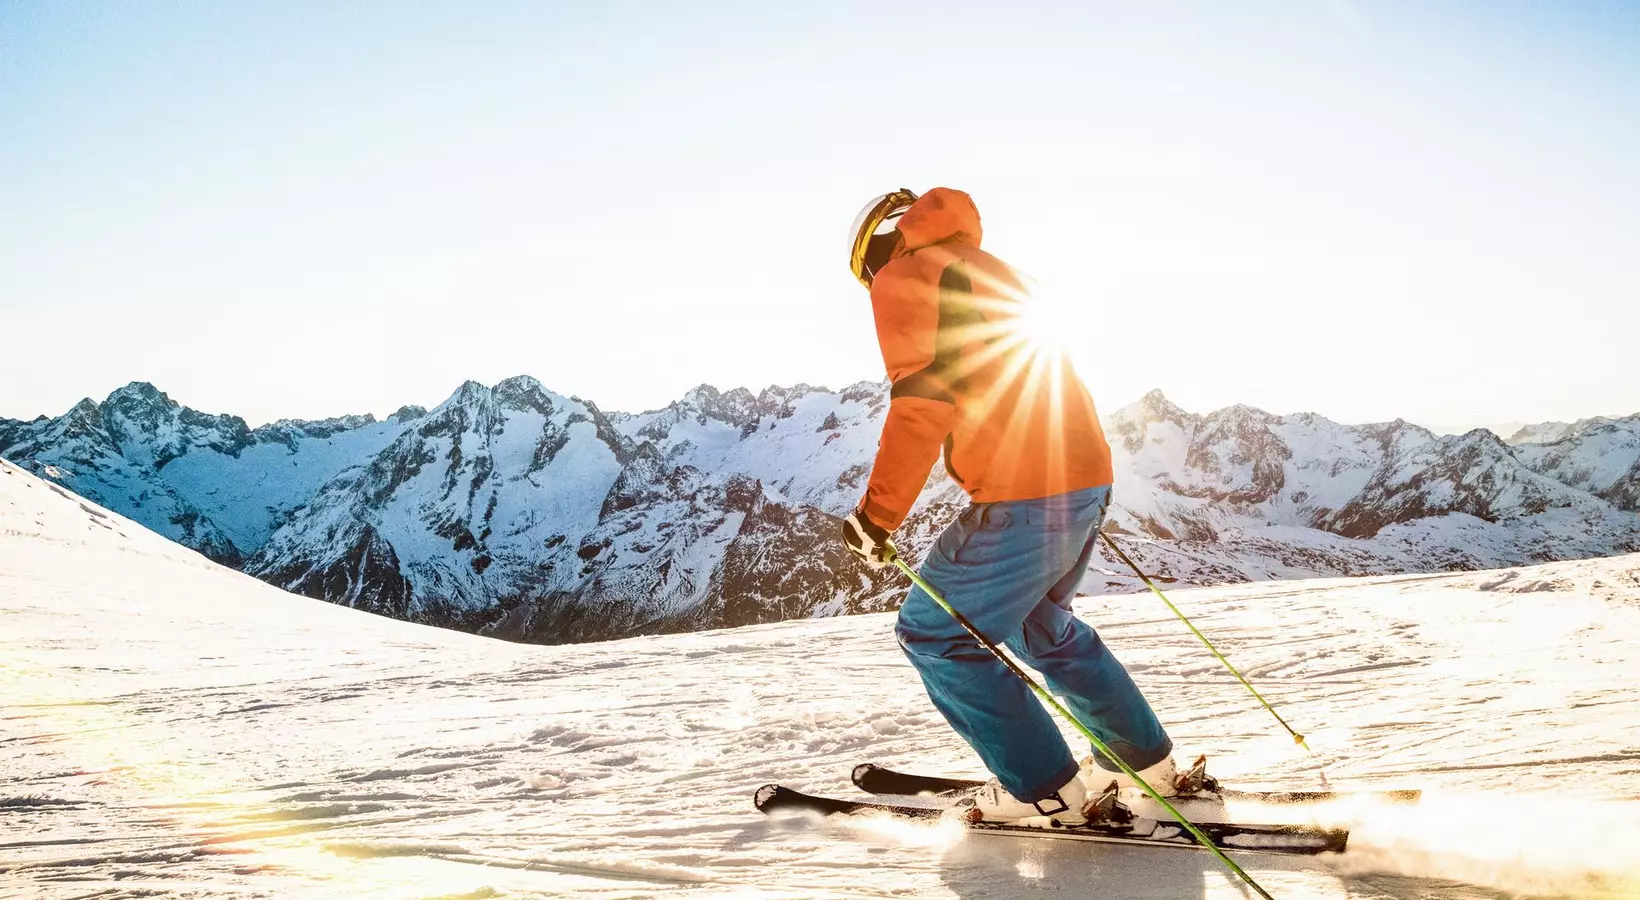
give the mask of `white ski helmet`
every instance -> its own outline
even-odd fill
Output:
[[[851,271],[862,284],[869,288],[876,272],[888,262],[899,239],[897,224],[900,217],[919,196],[908,189],[902,189],[876,197],[867,204],[856,218],[851,233]]]

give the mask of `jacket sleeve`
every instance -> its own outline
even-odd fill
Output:
[[[861,510],[876,524],[890,531],[899,527],[915,502],[944,443],[958,417],[954,397],[936,361],[936,343],[939,324],[939,269],[920,258],[902,258],[884,267],[872,287],[873,312],[886,367],[893,385],[889,409]]]

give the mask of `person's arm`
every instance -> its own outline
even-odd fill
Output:
[[[916,501],[945,440],[955,426],[957,411],[949,385],[936,360],[936,341],[939,323],[939,271],[922,271],[938,264],[918,258],[905,258],[885,268],[874,282],[871,295],[879,340],[892,386],[890,405],[865,496],[858,510],[874,523],[890,533],[900,525]]]

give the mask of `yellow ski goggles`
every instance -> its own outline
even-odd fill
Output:
[[[855,220],[851,235],[851,271],[862,284],[869,288],[876,272],[888,262],[899,239],[897,232],[898,219],[918,197],[916,193],[904,188],[875,198],[865,206]]]

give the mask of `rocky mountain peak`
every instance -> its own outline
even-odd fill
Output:
[[[372,424],[377,421],[373,414],[366,413],[362,414],[352,414],[316,420],[298,419],[280,419],[270,425],[309,431],[333,431],[346,430]]]
[[[1389,452],[1402,447],[1417,447],[1437,441],[1438,435],[1426,428],[1398,418],[1390,422],[1359,426],[1361,430],[1376,440]]]
[[[1119,409],[1112,415],[1106,417],[1105,426],[1109,437],[1120,439],[1121,445],[1129,453],[1137,453],[1144,444],[1150,425],[1156,423],[1170,423],[1186,431],[1200,419],[1182,410],[1167,399],[1159,389],[1153,389],[1137,401]]]
[[[1201,417],[1201,434],[1214,439],[1224,438],[1246,440],[1266,431],[1267,427],[1281,422],[1279,417],[1245,404],[1235,404]]]
[[[1192,416],[1169,400],[1158,387],[1148,392],[1136,402],[1119,410],[1116,417],[1137,423],[1160,422],[1172,422],[1176,424],[1183,424],[1189,421]]]
[[[806,397],[819,393],[828,393],[827,388],[814,386],[804,383],[788,387],[772,385],[765,389],[758,395],[753,410],[758,417],[769,416],[778,419],[788,418],[793,414],[795,404]]]
[[[1552,443],[1566,437],[1571,431],[1574,425],[1564,422],[1545,422],[1536,424],[1522,426],[1507,438],[1506,442],[1511,445],[1517,445],[1529,443],[1540,444]]]
[[[391,420],[401,423],[422,417],[427,414],[427,410],[424,406],[408,404],[401,407],[388,417]]]
[[[474,380],[467,380],[460,385],[455,392],[440,405],[439,409],[452,405],[471,405],[486,402],[493,396],[492,390],[487,386]]]
[[[706,407],[716,402],[721,395],[720,391],[713,385],[703,383],[687,391],[674,405],[685,406],[698,409]]]
[[[56,421],[68,432],[83,432],[89,429],[100,429],[102,424],[102,415],[100,405],[89,398],[84,398]]]
[[[1473,429],[1457,437],[1461,444],[1485,449],[1500,454],[1510,454],[1508,446],[1505,440],[1489,429],[1483,427]]]
[[[546,390],[538,379],[526,374],[521,374],[506,378],[494,385],[493,389],[497,394],[512,395],[520,393],[545,393]]]
[[[758,418],[761,400],[744,387],[722,392],[710,385],[704,384],[690,390],[678,401],[668,407],[680,416],[692,416],[703,422],[707,419],[714,419],[739,427],[744,427]]]
[[[281,419],[252,430],[251,435],[255,440],[280,443],[295,450],[295,441],[300,437],[322,439],[377,423],[374,415],[366,413],[342,416],[319,420]]]
[[[147,382],[133,382],[112,392],[101,406],[100,412],[103,420],[116,439],[127,439],[135,433],[153,433],[165,421],[173,417],[180,405]]]
[[[1581,419],[1571,423],[1552,421],[1522,426],[1507,437],[1506,443],[1512,446],[1527,444],[1547,445],[1576,438],[1589,433],[1609,432],[1613,429],[1640,432],[1640,413],[1635,415],[1614,417],[1598,416]]]
[[[172,400],[163,392],[150,383],[137,381],[113,391],[105,401],[106,405],[127,409],[142,407],[176,408],[180,405]]]
[[[755,402],[756,398],[749,389],[742,387],[736,387],[724,392],[720,395],[719,402],[735,406],[742,406]]]
[[[1280,418],[1282,422],[1296,425],[1307,428],[1326,428],[1336,425],[1331,420],[1312,412],[1300,412],[1281,416]]]
[[[1573,439],[1595,434],[1608,434],[1623,431],[1640,431],[1640,415],[1624,417],[1610,417],[1600,416],[1579,420],[1567,429],[1557,440]]]
[[[885,381],[862,381],[850,385],[841,391],[839,397],[842,402],[880,402],[886,398],[890,389],[889,383]]]
[[[510,409],[534,411],[549,417],[554,409],[553,394],[545,389],[537,379],[526,375],[519,375],[500,381],[492,390],[493,395],[500,404]]]
[[[1222,415],[1233,420],[1242,421],[1252,421],[1264,424],[1270,424],[1278,421],[1279,417],[1263,410],[1244,404],[1238,403],[1219,411]]]
[[[650,441],[644,441],[632,452],[604,499],[600,512],[600,520],[643,503],[653,503],[688,494],[694,487],[685,487],[698,473],[691,469],[667,469],[660,452]]]
[[[473,380],[468,380],[424,417],[426,421],[419,429],[424,433],[449,433],[453,431],[465,431],[476,421],[489,419],[494,414],[495,396],[491,388]]]
[[[133,382],[110,394],[99,409],[101,423],[116,447],[136,449],[138,459],[149,453],[156,470],[196,446],[210,448],[233,457],[256,441],[242,417],[224,414],[211,415],[183,406],[147,382]]]

